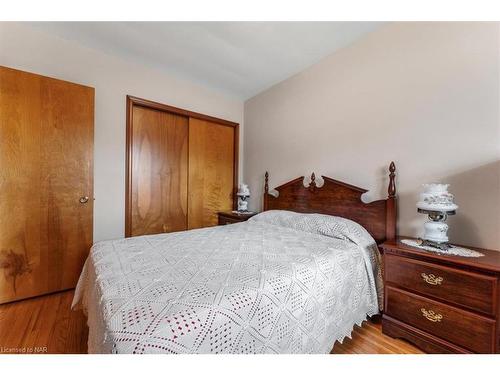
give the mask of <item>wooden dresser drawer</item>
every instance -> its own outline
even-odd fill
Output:
[[[490,353],[494,351],[495,333],[495,321],[442,303],[401,290],[387,286],[386,289],[386,309],[385,313],[390,316],[415,327],[478,353]]]
[[[474,310],[490,315],[494,316],[496,312],[496,306],[494,305],[497,282],[496,278],[439,265],[388,254],[385,257],[386,282],[399,288],[403,288],[443,300]]]

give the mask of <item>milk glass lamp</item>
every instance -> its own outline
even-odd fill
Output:
[[[239,187],[237,194],[238,198],[238,212],[247,212],[248,210],[248,202],[247,200],[250,196],[250,191],[248,185],[244,184],[240,184]]]
[[[458,207],[454,202],[454,196],[448,192],[449,184],[440,184],[435,183],[431,184],[423,184],[424,190],[420,195],[420,199],[416,206],[419,213],[428,214],[429,220],[424,225],[424,235],[422,239],[422,245],[425,245],[438,248],[442,250],[448,250],[450,247],[448,240],[447,232],[449,227],[445,222],[449,215],[454,215]]]

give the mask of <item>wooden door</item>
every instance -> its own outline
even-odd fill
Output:
[[[127,193],[128,202],[126,226],[126,236],[133,236],[178,231],[187,229],[187,190],[188,136],[188,117],[142,106],[130,104],[128,125],[129,147],[128,153],[129,163],[128,175],[129,189]]]
[[[56,291],[75,287],[84,262],[93,241],[93,147],[94,89],[79,85],[8,68],[0,67],[0,303],[7,302]]]
[[[235,149],[236,127],[225,125],[210,121],[190,117],[189,124],[189,183],[188,206],[188,228],[191,229],[218,225],[217,212],[231,210],[233,206],[233,198],[236,164]]]

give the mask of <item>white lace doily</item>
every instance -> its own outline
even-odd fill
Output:
[[[467,257],[480,257],[485,255],[477,251],[465,248],[452,245],[450,249],[446,250],[443,250],[429,246],[424,246],[420,245],[420,241],[408,239],[404,239],[400,241],[406,245],[433,252],[446,255],[451,255]]]

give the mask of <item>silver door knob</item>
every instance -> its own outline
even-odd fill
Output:
[[[88,202],[89,201],[89,197],[87,196],[83,196],[85,197],[80,197],[79,202],[82,204],[84,204]]]

